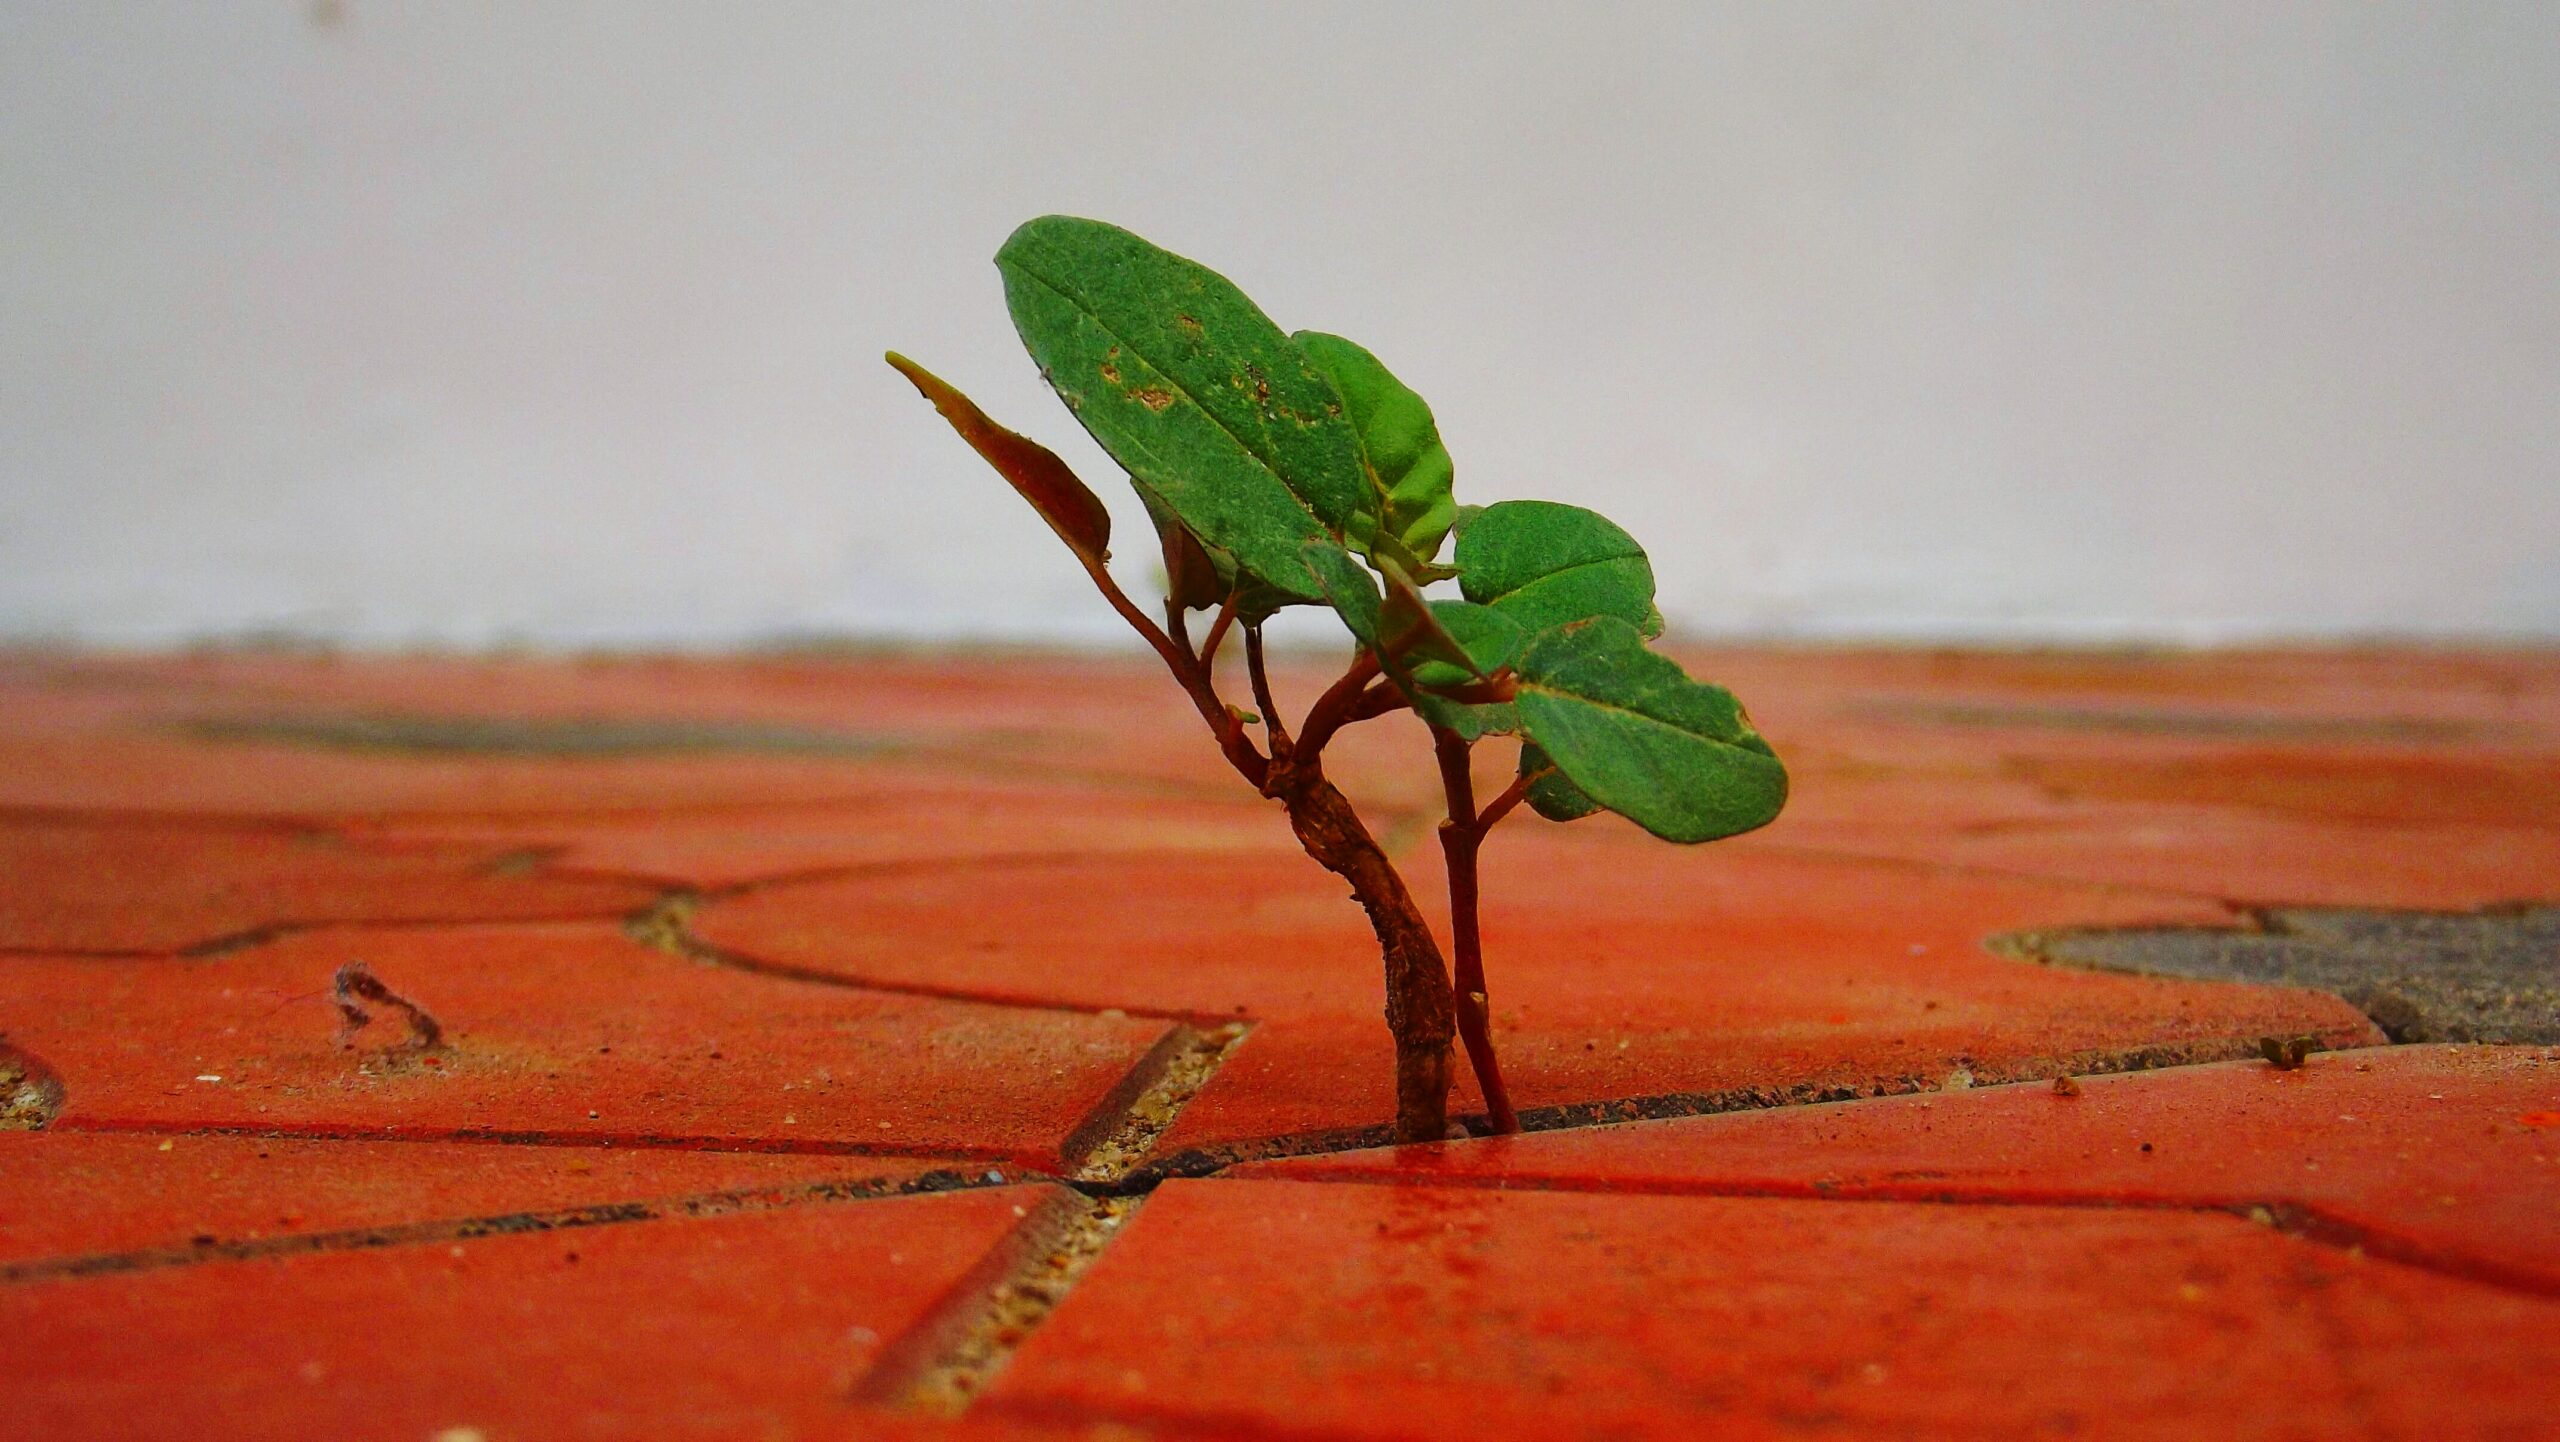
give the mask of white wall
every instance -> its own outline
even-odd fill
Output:
[[[1468,499],[1542,494],[1607,510],[1655,551],[1674,625],[1698,632],[2212,639],[2373,633],[2560,635],[2560,11],[2549,3],[2383,6],[1212,5],[203,3],[14,0],[0,10],[0,634],[128,642],[275,630],[367,642],[715,643],[809,631],[1099,638],[1112,624],[1055,545],[877,358],[903,348],[1118,487],[1013,342],[989,256],[1015,222],[1051,210],[1113,219],[1228,272],[1281,320],[1361,337],[1436,403]],[[1124,560],[1148,550],[1123,505]]]

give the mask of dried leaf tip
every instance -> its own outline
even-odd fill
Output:
[[[883,355],[887,363],[908,379],[964,440],[1020,493],[1069,547],[1091,567],[1107,561],[1111,517],[1097,496],[1048,448],[993,421],[966,396],[905,356],[891,350]]]

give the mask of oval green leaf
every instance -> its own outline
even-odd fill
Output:
[[[1307,541],[1342,534],[1369,494],[1357,438],[1334,386],[1274,324],[1226,278],[1115,226],[1072,217],[1048,216],[1021,226],[996,255],[1017,330],[1053,388],[1105,450],[1155,493],[1207,546],[1227,552],[1249,572],[1303,600],[1320,599],[1296,556]]]
[[[1524,732],[1573,784],[1595,801],[1665,840],[1704,842],[1754,829],[1777,817],[1787,795],[1786,771],[1727,690],[1691,680],[1673,661],[1647,650],[1636,627],[1611,615],[1551,628],[1529,639],[1518,661],[1517,707]]]
[[[1368,350],[1344,338],[1319,331],[1298,331],[1291,337],[1318,369],[1331,380],[1342,397],[1374,482],[1374,493],[1355,516],[1347,538],[1357,550],[1370,551],[1382,530],[1403,549],[1392,560],[1428,563],[1437,554],[1455,518],[1452,463],[1428,404],[1384,367]]]
[[[1465,686],[1476,679],[1464,669],[1444,662],[1425,660],[1414,666],[1414,708],[1429,723],[1449,728],[1469,743],[1489,734],[1508,734],[1518,731],[1516,708],[1508,702],[1468,702],[1437,694],[1433,688]],[[1515,661],[1527,634],[1505,612],[1460,600],[1432,601],[1430,609],[1444,631],[1464,649],[1478,672],[1488,676]]]
[[[1561,624],[1602,616],[1621,618],[1647,636],[1660,633],[1661,619],[1654,605],[1655,577],[1643,550],[1625,531],[1592,510],[1544,501],[1506,501],[1466,514],[1459,527],[1455,556],[1464,598],[1504,610],[1533,634]]]
[[[1302,569],[1310,576],[1323,599],[1333,607],[1360,646],[1376,654],[1379,648],[1382,601],[1377,580],[1347,549],[1326,539],[1307,543],[1300,553]]]
[[[1520,753],[1518,775],[1533,778],[1523,798],[1535,813],[1549,820],[1566,823],[1595,814],[1604,809],[1558,770],[1542,750],[1533,743],[1525,743]]]

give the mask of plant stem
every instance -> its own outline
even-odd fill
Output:
[[[1224,637],[1235,620],[1239,593],[1231,592],[1221,607],[1200,647],[1200,658],[1204,668],[1213,666],[1216,654]]]
[[[1513,1134],[1521,1129],[1501,1075],[1490,1031],[1489,1001],[1483,969],[1478,913],[1479,891],[1478,857],[1484,832],[1518,801],[1510,791],[1481,817],[1474,808],[1469,744],[1448,728],[1433,727],[1433,735],[1449,812],[1438,830],[1446,861],[1451,909],[1456,1019],[1496,1134]]]
[[[1249,678],[1253,696],[1264,722],[1268,747],[1274,757],[1282,756],[1292,744],[1274,700],[1266,671],[1261,628],[1257,623],[1245,626],[1245,643]]]
[[[1397,1108],[1396,1139],[1403,1144],[1446,1140],[1455,1008],[1449,975],[1433,934],[1394,867],[1341,792],[1323,775],[1319,759],[1301,748],[1274,763],[1265,791],[1285,801],[1297,837],[1310,856],[1349,882],[1379,941],[1385,968],[1386,1018],[1396,1049]]]
[[[1379,673],[1378,657],[1364,648],[1355,657],[1351,666],[1312,706],[1300,729],[1297,750],[1309,760],[1319,754],[1333,733],[1349,720],[1368,682]]]
[[[1397,1141],[1408,1143],[1445,1141],[1455,1013],[1449,974],[1436,940],[1393,865],[1342,793],[1323,775],[1319,752],[1377,670],[1377,660],[1364,651],[1311,711],[1302,732],[1315,738],[1303,746],[1289,747],[1270,703],[1258,627],[1248,627],[1248,652],[1258,700],[1272,729],[1274,756],[1267,758],[1245,737],[1242,723],[1224,706],[1197,655],[1138,611],[1099,564],[1086,567],[1113,606],[1158,652],[1217,737],[1230,763],[1265,795],[1284,801],[1298,840],[1311,857],[1349,882],[1379,941],[1385,970],[1386,1017],[1396,1049]]]
[[[1531,774],[1517,776],[1495,800],[1484,807],[1478,818],[1477,829],[1480,838],[1524,800],[1531,786],[1553,772],[1554,768],[1549,765]]]

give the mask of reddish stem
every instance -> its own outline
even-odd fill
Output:
[[[1319,754],[1334,732],[1353,718],[1352,713],[1366,686],[1379,672],[1379,661],[1373,653],[1363,648],[1355,657],[1350,667],[1314,704],[1300,728],[1297,749],[1302,758],[1311,759]]]
[[[1173,633],[1157,625],[1134,605],[1099,561],[1082,557],[1086,570],[1113,609],[1156,650],[1219,741],[1223,753],[1237,771],[1260,790],[1268,778],[1269,762],[1244,733],[1243,724],[1227,709],[1185,638],[1178,643],[1174,637],[1184,630],[1179,610],[1168,607]]]
[[[1479,836],[1488,831],[1524,800],[1531,786],[1553,772],[1553,767],[1549,766],[1532,773],[1517,776],[1479,815],[1477,825]]]
[[[1200,659],[1204,668],[1211,667],[1221,643],[1235,619],[1240,592],[1231,592],[1221,607],[1200,647]]]
[[[1489,1002],[1480,949],[1478,854],[1485,831],[1517,802],[1515,796],[1480,817],[1474,807],[1469,744],[1448,728],[1432,728],[1449,814],[1438,830],[1446,861],[1451,909],[1456,1020],[1496,1134],[1514,1134],[1522,1130],[1500,1073],[1490,1029]]]
[[[1257,623],[1245,626],[1245,641],[1248,673],[1252,692],[1264,722],[1268,745],[1275,760],[1284,755],[1291,747],[1290,736],[1280,716],[1267,676],[1261,628]]]
[[[1316,733],[1303,748],[1290,748],[1270,702],[1257,628],[1247,628],[1253,678],[1276,751],[1270,758],[1255,748],[1236,715],[1218,697],[1208,669],[1189,646],[1179,609],[1170,610],[1171,633],[1137,610],[1097,557],[1078,556],[1109,604],[1157,652],[1211,728],[1231,765],[1262,793],[1284,801],[1296,835],[1309,855],[1350,883],[1380,943],[1385,972],[1386,1018],[1395,1044],[1397,1099],[1396,1139],[1404,1143],[1445,1140],[1453,1014],[1449,975],[1435,939],[1392,864],[1340,791],[1323,774],[1318,753],[1378,666],[1364,650],[1310,713],[1302,732]]]
[[[1411,703],[1400,687],[1384,680],[1372,684],[1353,702],[1346,715],[1346,723],[1374,718],[1408,707]]]

